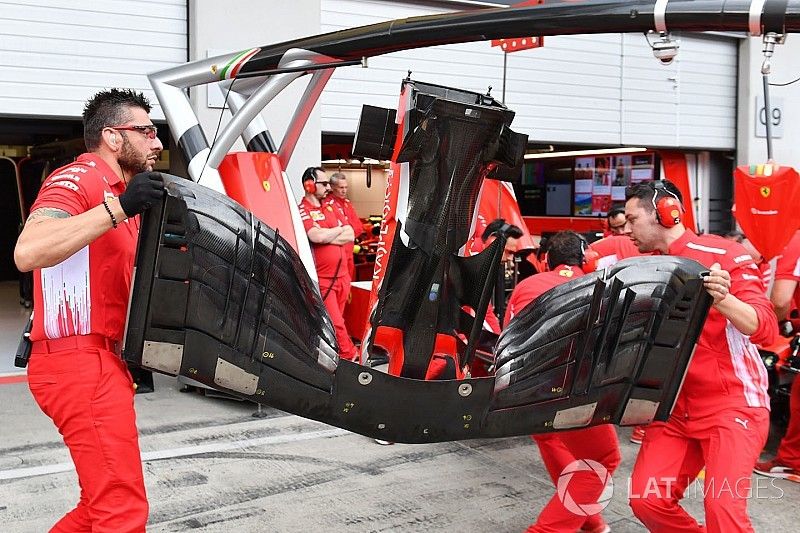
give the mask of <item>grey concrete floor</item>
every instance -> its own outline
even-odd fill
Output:
[[[364,437],[267,408],[263,418],[255,418],[253,404],[204,396],[195,392],[181,393],[175,379],[156,375],[156,392],[136,396],[146,483],[151,506],[149,532],[201,531],[206,532],[521,532],[534,520],[537,513],[554,492],[534,444],[526,437],[431,444],[381,446]],[[33,401],[25,383],[0,384],[0,529],[4,533],[43,532],[76,503],[78,496],[76,477],[59,435]],[[762,532],[797,531],[800,484],[760,478],[761,494],[750,501],[749,508],[756,530]],[[638,447],[627,442],[630,429],[619,428],[624,462],[614,476],[614,496],[604,514],[614,532],[644,532],[627,505],[627,481]],[[694,516],[703,517],[699,488],[683,503]]]

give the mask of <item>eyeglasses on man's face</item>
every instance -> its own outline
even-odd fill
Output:
[[[331,185],[330,181],[315,181],[316,184],[321,185],[324,187],[331,187]]]
[[[108,128],[116,130],[129,131],[136,131],[141,133],[151,140],[156,138],[157,134],[157,126],[150,124],[148,125],[142,125],[120,126],[108,126]]]

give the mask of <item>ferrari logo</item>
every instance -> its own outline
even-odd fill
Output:
[[[559,275],[563,277],[571,277],[575,274],[574,273],[572,270],[568,269],[564,269],[559,271]]]
[[[761,186],[760,191],[761,195],[765,198],[769,197],[771,193],[771,191],[770,187],[765,186]]]
[[[263,180],[262,182],[262,186],[265,192],[269,192],[271,188],[270,184],[268,180]]]

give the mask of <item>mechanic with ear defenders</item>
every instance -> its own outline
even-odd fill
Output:
[[[350,275],[347,262],[352,258],[352,245],[354,238],[354,231],[344,218],[342,211],[326,198],[331,190],[331,183],[323,169],[316,167],[308,167],[302,176],[304,196],[299,205],[300,215],[311,246],[323,301],[333,323],[339,348],[339,356],[344,359],[355,360],[357,351],[346,329],[343,314],[350,290]]]
[[[767,437],[769,426],[769,398],[767,392],[767,374],[755,344],[770,345],[777,335],[777,321],[770,301],[766,298],[759,270],[751,256],[741,244],[713,235],[697,235],[682,224],[683,208],[677,195],[670,190],[671,183],[657,181],[633,185],[626,193],[626,232],[641,251],[689,257],[710,269],[702,281],[713,301],[670,417],[666,422],[654,422],[648,425],[631,478],[629,501],[635,515],[652,531],[722,532],[753,531],[747,512],[747,501],[751,494],[751,472]],[[701,526],[678,504],[688,486],[704,467],[705,471],[704,490],[705,526]]]
[[[547,471],[555,486],[568,466],[577,461],[592,460],[606,469],[609,479],[621,461],[616,431],[612,425],[605,424],[593,427],[531,436],[538,446]],[[593,252],[587,255],[586,241],[574,231],[561,231],[551,237],[547,244],[547,262],[549,271],[533,275],[521,281],[514,290],[509,300],[504,321],[505,325],[528,304],[550,289],[579,277],[595,269]],[[556,492],[541,511],[536,522],[527,529],[525,533],[580,532],[604,533],[610,530],[600,513],[589,516],[573,513],[565,504],[564,498]],[[579,470],[573,473],[568,489],[573,502],[585,509],[595,504],[606,486],[596,472],[591,470]]]

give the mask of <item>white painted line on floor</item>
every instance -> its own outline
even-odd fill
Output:
[[[335,437],[351,434],[348,430],[332,429],[312,432],[273,436],[228,442],[212,443],[201,445],[145,452],[141,454],[142,461],[157,460],[233,450],[238,449],[243,450],[255,446],[272,445]],[[18,479],[65,472],[74,470],[73,464],[70,462],[5,470],[0,471],[0,480]]]

